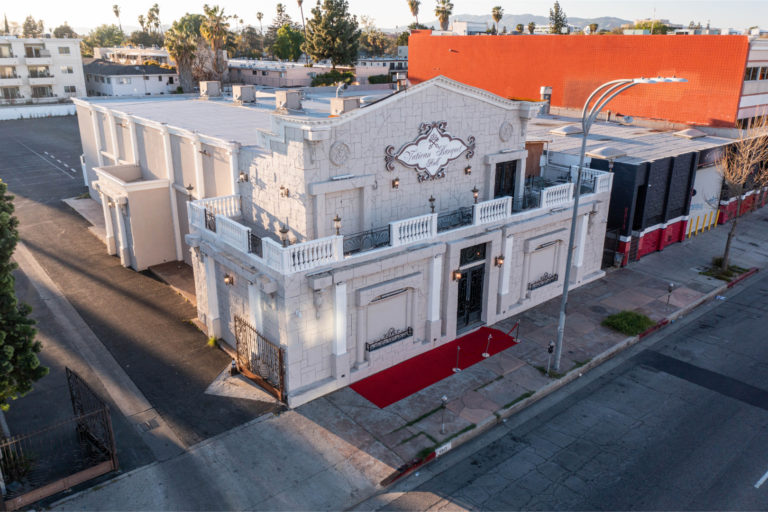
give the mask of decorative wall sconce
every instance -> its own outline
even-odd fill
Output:
[[[396,177],[396,178],[392,180],[392,188],[394,189],[398,189],[399,187],[400,182],[399,177]]]
[[[246,173],[241,171],[239,175],[239,180],[242,184],[242,182],[247,182],[249,179],[249,175]]]
[[[431,214],[435,212],[435,203],[436,199],[431,195],[428,201],[429,201],[431,210]]]
[[[110,199],[107,203],[107,206],[111,208],[115,206],[115,203],[111,200]]]
[[[462,277],[462,272],[459,270],[454,270],[452,273],[452,279],[455,281],[457,281],[461,279]]]
[[[280,197],[284,197],[286,198],[290,196],[290,190],[282,185],[280,187],[280,191],[279,193]]]
[[[469,165],[465,167],[464,171],[465,175],[471,175],[472,170],[471,165]]]
[[[341,219],[338,213],[337,213],[333,220],[335,229],[336,231],[336,235],[338,236],[340,235]]]
[[[500,256],[495,257],[494,262],[497,267],[499,267],[503,266],[505,260],[503,255],[498,255]]]
[[[475,185],[472,190],[473,197],[475,205],[476,203],[477,205],[479,195],[479,191]]]
[[[229,286],[233,285],[234,283],[234,277],[230,274],[225,274],[224,277],[224,283]]]
[[[282,242],[283,247],[287,247],[288,245],[288,236],[289,230],[287,226],[287,224],[282,224],[279,230],[280,236],[280,238]]]
[[[194,188],[194,187],[191,183],[184,187],[187,192],[191,192]]]
[[[207,150],[203,149],[202,149],[198,152],[205,156],[210,156],[210,154]]]

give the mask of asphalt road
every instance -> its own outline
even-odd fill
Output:
[[[85,192],[79,161],[81,149],[76,117],[70,116],[41,119],[0,122],[0,176],[15,196],[14,202],[22,241],[97,337],[185,445],[190,446],[253,419],[276,407],[273,402],[261,402],[208,395],[203,391],[231,361],[224,353],[206,346],[207,338],[187,321],[196,315],[195,308],[165,285],[146,275],[122,267],[117,257],[107,255],[103,244],[86,229],[90,225],[61,200]],[[44,343],[42,362],[52,368],[52,373],[37,385],[35,391],[13,405],[6,417],[14,434],[35,430],[70,413],[63,373],[63,365],[78,366],[84,373],[88,371],[73,347],[48,352]],[[126,423],[117,417],[115,423],[119,459],[124,470],[153,461],[147,449],[138,442]],[[17,277],[17,293],[34,307],[33,313],[42,337],[55,338],[57,334],[51,315],[24,276]],[[117,407],[112,407],[113,416],[120,416]]]
[[[726,300],[716,300],[609,363],[489,432],[483,444],[467,445],[439,459],[434,470],[424,470],[420,476],[412,476],[409,487],[420,478],[431,478],[384,506],[383,510],[428,510],[451,509],[496,510],[768,510],[768,345],[766,335],[768,315],[768,275],[760,274],[728,293]]]

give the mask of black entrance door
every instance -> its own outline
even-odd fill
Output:
[[[458,330],[481,321],[483,305],[483,289],[485,265],[484,263],[463,270],[458,285],[457,327]]]
[[[517,168],[517,160],[512,161],[496,163],[494,197],[496,198],[508,196],[514,197],[515,182],[515,176]]]

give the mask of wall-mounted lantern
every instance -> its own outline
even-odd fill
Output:
[[[333,220],[335,229],[336,231],[336,235],[339,236],[340,234],[341,223],[341,219],[338,213],[337,213]]]
[[[472,190],[472,192],[475,205],[476,204],[478,203],[479,191],[475,185]]]
[[[499,267],[503,266],[505,260],[503,255],[496,256],[494,262],[497,267]]]
[[[290,192],[288,188],[282,185],[280,187],[280,191],[279,193],[280,197],[284,197],[286,198],[290,196]]]
[[[467,165],[464,170],[465,175],[471,175],[472,170],[471,165]]]
[[[282,242],[283,247],[287,247],[288,243],[288,236],[289,230],[286,224],[282,224],[279,230],[280,236],[280,238]]]
[[[428,201],[429,201],[431,210],[431,213],[435,213],[435,203],[436,199],[431,195]]]
[[[239,181],[242,182],[240,183],[249,181],[249,175],[246,173],[242,171],[241,171],[239,175]]]
[[[462,277],[462,272],[459,270],[454,270],[452,273],[452,279],[455,281],[457,281],[461,279]]]
[[[234,277],[230,274],[225,274],[223,279],[225,284],[229,286],[233,285],[234,283]]]
[[[400,184],[400,182],[399,177],[396,177],[396,178],[392,180],[392,188],[394,189],[398,189]]]

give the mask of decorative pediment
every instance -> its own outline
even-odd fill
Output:
[[[445,177],[446,164],[465,154],[467,159],[471,158],[474,154],[475,148],[475,138],[471,135],[465,143],[462,139],[453,136],[446,132],[446,121],[420,124],[418,137],[413,141],[404,145],[395,153],[395,146],[388,146],[385,150],[385,155],[386,168],[390,171],[394,170],[394,163],[397,162],[403,165],[417,170],[419,182]]]

